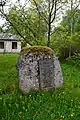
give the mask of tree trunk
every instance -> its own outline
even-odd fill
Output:
[[[49,4],[48,8],[50,8],[48,10],[49,14],[48,23],[48,37],[47,46],[50,47],[50,39],[51,27],[51,17],[50,4],[50,0],[48,6]]]
[[[48,33],[48,37],[47,46],[50,47],[50,35],[51,27],[49,23],[49,25],[48,28],[49,26]]]
[[[71,28],[70,29],[71,39],[72,39],[73,27],[73,16],[71,19],[71,25],[70,23]],[[72,16],[73,4],[73,0],[71,0],[71,14]],[[71,42],[70,45],[70,49],[69,54],[69,58],[71,58],[71,53],[72,49],[71,46]]]
[[[71,48],[71,43],[70,45],[69,56],[70,59],[71,57],[71,53],[72,49]]]

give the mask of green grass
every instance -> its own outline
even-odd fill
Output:
[[[34,92],[24,95],[19,91],[18,86],[18,76],[16,68],[16,61],[18,57],[19,56],[15,54],[11,55],[7,55],[3,54],[5,55],[0,55],[0,120],[80,120],[80,68],[77,66],[76,66],[70,62],[68,61],[61,62],[62,69],[63,73],[64,81],[63,87],[54,91],[55,92]],[[15,85],[14,89],[7,89],[11,86]],[[6,91],[7,90],[9,91]]]
[[[11,54],[0,54],[0,89],[5,88],[10,84],[14,84],[15,83],[16,85],[18,80],[16,79],[18,79],[17,74],[16,67],[16,63],[18,56],[19,55]]]

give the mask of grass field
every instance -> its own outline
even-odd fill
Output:
[[[18,57],[19,56],[15,54],[3,55],[1,53],[0,58],[0,120],[80,120],[80,68],[71,63],[67,62],[68,61],[61,62],[62,70],[63,71],[64,83],[62,88],[58,89],[53,92],[35,92],[24,95],[19,91],[18,86],[18,74],[16,68],[16,62]]]

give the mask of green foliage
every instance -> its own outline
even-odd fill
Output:
[[[47,30],[46,29],[47,27],[42,18],[40,18],[38,14],[33,11],[32,9],[28,9],[28,10],[23,6],[14,6],[14,7],[10,9],[8,14],[7,15],[7,19],[8,17],[6,24],[5,24],[7,28],[6,31],[6,32],[10,32],[17,35],[19,40],[22,40],[25,44],[26,45],[27,43],[31,45],[45,45],[46,43],[46,34],[45,34]]]
[[[55,28],[54,33],[52,37],[51,44],[51,48],[55,47],[54,48],[54,50],[58,56],[59,55],[61,57],[65,58],[69,56],[69,52],[71,51],[71,55],[72,55],[78,50],[76,49],[80,49],[80,26],[79,28],[80,24],[80,12],[79,10],[73,11],[72,12],[69,10],[68,9],[66,17],[64,18],[59,27]],[[71,31],[71,19],[73,19],[72,24],[72,34]]]
[[[42,91],[38,92],[34,92],[24,95],[21,93],[16,85],[18,82],[17,72],[15,66],[18,55],[15,54],[13,55],[10,54],[8,55],[3,54],[5,55],[0,55],[0,93],[3,92],[0,95],[0,120],[80,120],[80,81],[80,68],[76,66],[72,66],[74,65],[70,62],[66,60],[67,61],[61,62],[61,64],[63,73],[64,81],[63,87],[51,92],[44,92]],[[11,86],[11,84],[13,84],[15,85],[15,89],[11,92],[7,93],[4,94],[3,89],[6,88],[4,89],[9,88],[6,86]]]
[[[17,84],[18,83],[17,78],[18,80],[16,69],[15,65],[16,67],[16,61],[18,57],[18,55],[14,54],[13,55],[11,54],[7,55],[9,54],[0,54],[0,89],[4,89],[2,88],[6,89],[4,88],[8,87],[9,84],[15,84],[13,83]]]

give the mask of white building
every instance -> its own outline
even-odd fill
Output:
[[[17,40],[16,36],[11,34],[9,34],[3,33],[5,34],[0,34],[0,53],[5,53],[3,52],[8,53],[19,53],[21,49],[21,42]]]

